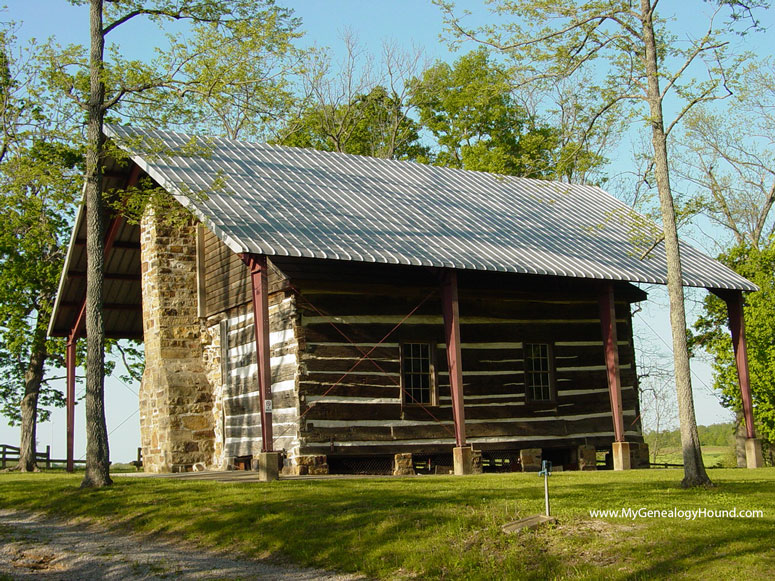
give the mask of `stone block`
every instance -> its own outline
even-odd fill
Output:
[[[412,454],[410,453],[400,453],[394,455],[393,470],[393,475],[398,476],[415,475],[415,470],[414,470]]]
[[[213,429],[209,429],[211,430],[206,430],[194,432],[192,435],[195,440],[203,440],[207,442],[213,442],[215,438],[215,433]]]
[[[302,476],[308,474],[308,466],[292,465],[285,465],[282,470],[282,475],[289,476]]]
[[[301,455],[295,457],[291,459],[292,464],[303,466],[311,466],[322,465],[327,464],[327,455]]]
[[[650,461],[648,444],[644,443],[634,443],[630,443],[630,455],[631,467],[634,468],[641,469],[650,468]]]
[[[596,449],[594,446],[584,445],[578,446],[578,466],[580,471],[590,471],[597,470]]]
[[[201,415],[190,415],[181,417],[181,421],[184,428],[193,431],[199,431],[208,429],[210,426],[210,422],[208,418]]]
[[[542,449],[538,448],[532,448],[528,449],[524,449],[520,450],[520,461],[523,472],[539,472],[541,469],[542,453]]]
[[[278,452],[262,452],[258,454],[257,460],[257,464],[259,480],[265,482],[273,481],[279,479],[279,467],[281,459],[281,454]]]
[[[616,470],[627,470],[631,469],[630,443],[626,442],[613,442],[612,447],[613,469]]]
[[[307,467],[308,471],[307,472],[308,475],[325,475],[329,474],[329,469],[328,464],[320,464]]]
[[[745,443],[746,457],[746,462],[747,468],[759,468],[764,467],[764,461],[762,451],[761,441],[757,438],[748,438]]]
[[[472,448],[471,465],[472,469],[471,474],[483,474],[482,454],[480,450],[473,450]]]
[[[471,447],[466,446],[464,447],[457,447],[453,448],[453,469],[455,475],[467,475],[472,474],[472,453],[473,451]]]

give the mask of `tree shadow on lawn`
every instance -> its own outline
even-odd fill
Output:
[[[549,483],[555,514],[570,527],[508,537],[500,533],[500,526],[511,520],[543,512],[543,480],[533,475],[490,475],[464,480],[449,477],[352,481],[344,483],[333,481],[284,482],[267,485],[243,484],[213,487],[217,495],[208,502],[206,495],[193,506],[185,529],[177,532],[253,555],[286,555],[303,563],[363,571],[376,576],[390,570],[410,570],[430,576],[485,577],[503,572],[538,577],[548,573],[583,577],[604,571],[614,577],[631,575],[653,577],[693,570],[726,570],[728,560],[743,561],[753,572],[769,570],[767,551],[773,528],[775,478],[753,478],[751,474],[735,470],[711,489],[681,490],[679,471],[555,475]],[[612,526],[597,530],[571,525],[590,520],[589,509],[622,508],[670,510],[753,508],[765,510],[765,519],[701,519],[690,521],[678,518],[606,519]],[[191,494],[165,485],[166,502],[190,502]],[[572,549],[592,544],[592,561]]]
[[[690,576],[766,576],[775,566],[771,537],[775,526],[775,470],[741,471],[714,471],[715,489],[680,489],[681,471],[634,471],[626,473],[558,473],[549,478],[553,512],[560,520],[560,526],[516,535],[502,535],[500,525],[518,518],[543,512],[543,479],[530,474],[487,475],[467,478],[430,477],[360,480],[283,481],[271,483],[182,482],[171,480],[118,480],[112,489],[87,491],[61,489],[54,500],[63,512],[97,517],[144,532],[181,537],[256,558],[289,559],[302,564],[389,577],[419,575],[425,578],[485,579],[490,578],[650,578],[684,574]],[[591,519],[589,509],[620,509],[626,507],[663,510],[730,509],[763,509],[764,519],[697,519],[643,518],[634,520],[619,518]]]
[[[609,542],[609,549],[619,552],[621,560],[603,567],[605,574],[613,577],[666,578],[681,574],[690,578],[769,578],[775,565],[775,550],[771,539],[775,528],[775,470],[721,470],[711,473],[716,486],[708,488],[681,489],[679,483],[683,474],[681,470],[599,474],[588,477],[573,475],[566,483],[555,485],[557,511],[562,523],[564,515],[581,520],[590,518],[589,509],[642,509],[645,513],[639,518],[603,518],[607,523],[631,525],[620,537]],[[729,516],[720,516],[721,511],[761,510],[764,514],[759,517],[736,518]],[[669,516],[674,513],[707,510],[706,515],[688,516]],[[647,511],[663,512],[661,516]]]

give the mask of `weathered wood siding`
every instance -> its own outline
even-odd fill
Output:
[[[454,440],[451,401],[439,295],[430,298],[383,342],[377,345],[422,299],[423,295],[398,289],[392,295],[359,294],[354,287],[317,288],[307,283],[299,301],[304,349],[300,352],[302,371],[299,384],[303,420],[301,445],[306,453],[353,454],[448,451]],[[469,442],[484,450],[512,450],[528,447],[558,447],[588,443],[599,446],[611,444],[613,432],[597,299],[594,294],[569,298],[550,292],[517,295],[508,292],[496,293],[462,289],[460,307],[466,431]],[[400,345],[402,341],[436,343],[435,362],[438,374],[439,406],[402,405],[400,385]],[[629,305],[622,300],[616,304],[626,433],[629,440],[641,438]],[[525,342],[553,343],[556,372],[557,399],[550,403],[530,403],[525,400],[524,360],[523,349]],[[369,358],[358,363],[364,353],[370,352]]]
[[[201,227],[198,233],[199,256],[200,256],[198,277],[200,293],[200,311],[205,316],[210,316],[250,302],[252,289],[248,269],[242,260],[205,227]]]
[[[262,444],[253,307],[251,282],[248,269],[239,257],[233,253],[206,228],[200,234],[203,251],[204,268],[200,268],[200,305],[208,317],[208,326],[220,321],[221,369],[224,380],[221,387],[223,407],[222,430],[224,457],[255,455],[261,451]],[[285,450],[291,454],[298,448],[298,399],[296,386],[298,367],[298,350],[295,297],[289,289],[286,277],[271,263],[268,277],[269,295],[270,355],[272,390],[274,450]]]
[[[252,306],[248,304],[247,308],[235,309],[232,315],[222,322],[222,332],[226,338],[222,343],[225,384],[223,401],[224,415],[224,455],[228,457],[258,454],[261,450],[261,412],[259,401],[255,339]],[[291,454],[298,448],[298,399],[296,391],[298,364],[298,345],[295,335],[295,302],[293,297],[281,292],[272,295],[269,309],[270,329],[270,355],[272,390],[274,450],[285,450]]]

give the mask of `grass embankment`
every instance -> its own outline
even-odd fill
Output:
[[[79,490],[80,477],[57,474],[0,474],[0,507],[29,509],[71,517],[83,517],[116,527],[183,538],[208,546],[257,557],[277,556],[302,564],[346,571],[359,571],[373,577],[458,579],[635,578],[746,579],[769,578],[775,567],[775,469],[711,471],[717,486],[711,489],[681,490],[681,470],[579,473],[555,473],[550,480],[553,512],[560,525],[510,536],[500,533],[502,523],[543,511],[543,480],[534,474],[504,474],[469,477],[428,477],[383,479],[284,481],[269,483],[227,483],[157,479],[116,478],[114,487],[100,490]],[[590,518],[589,509],[624,509],[763,509],[764,518],[705,518],[691,521],[679,518]]]

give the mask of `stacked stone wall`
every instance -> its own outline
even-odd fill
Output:
[[[141,222],[141,251],[144,335],[146,365],[140,390],[141,434],[145,470],[152,472],[186,471],[213,467],[215,454],[214,391],[204,365],[205,357],[215,350],[213,337],[202,330],[197,310],[196,229],[193,223],[182,226],[164,226],[150,210]]]

